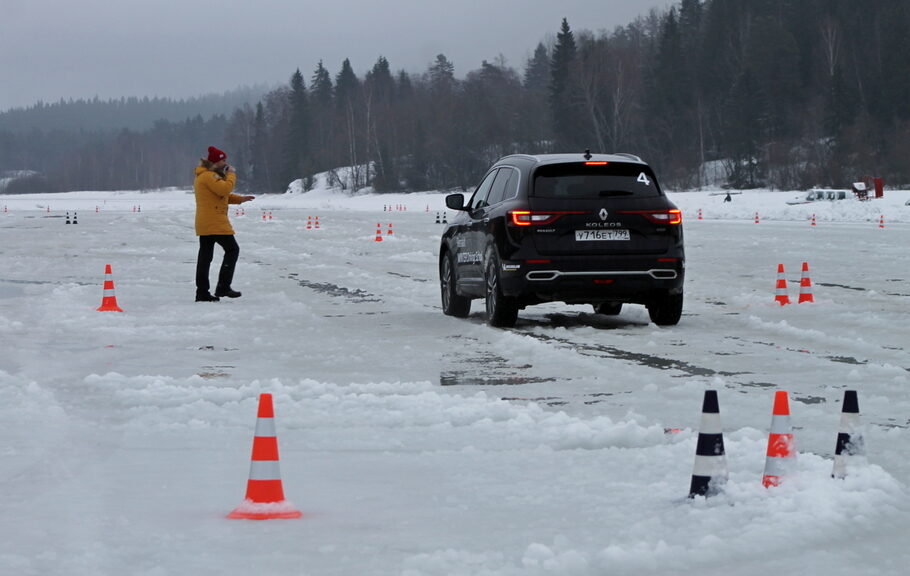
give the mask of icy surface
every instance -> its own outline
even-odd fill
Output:
[[[908,563],[910,454],[910,337],[907,245],[910,240],[910,192],[887,191],[884,199],[787,205],[799,192],[745,191],[726,204],[716,191],[671,194],[684,213],[687,250],[686,305],[679,326],[658,329],[641,306],[626,306],[618,317],[596,316],[589,307],[551,304],[524,309],[514,330],[487,328],[479,300],[465,321],[441,314],[436,264],[443,194],[347,195],[323,189],[261,198],[232,213],[241,253],[234,286],[244,297],[211,304],[194,302],[193,196],[185,191],[0,196],[0,456],[0,518],[0,574],[140,575],[360,574],[444,575],[759,574],[904,574]],[[258,393],[274,394],[284,492],[304,518],[258,522],[225,518],[244,499]],[[704,389],[718,389],[730,479],[722,496],[687,500]],[[798,454],[797,474],[775,490],[760,486],[774,392],[788,389]],[[830,478],[845,389],[858,389],[867,456],[851,460],[843,482]],[[773,301],[777,266],[783,263],[794,303],[804,260],[810,265],[815,303],[780,307]],[[105,263],[111,264],[120,313],[99,312]],[[306,230],[306,217],[319,215],[320,230]],[[78,213],[78,225],[64,225],[66,212]]]

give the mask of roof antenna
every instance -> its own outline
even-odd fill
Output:
[[[585,152],[584,156],[585,160],[589,160],[593,157],[592,156],[590,152],[590,149],[586,149]]]

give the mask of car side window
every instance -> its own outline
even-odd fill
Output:
[[[517,197],[521,174],[519,170],[513,168],[511,177],[506,185],[503,200],[508,200]]]
[[[506,191],[512,178],[515,173],[511,168],[504,168],[499,170],[488,197],[488,205],[493,205],[502,201],[505,197]]]
[[[493,171],[483,180],[474,193],[469,203],[469,210],[474,211],[484,207],[488,205],[487,199],[495,178],[499,171]]]

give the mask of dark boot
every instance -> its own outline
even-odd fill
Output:
[[[220,300],[219,297],[211,295],[207,292],[203,293],[197,293],[195,300],[197,302],[217,302]]]
[[[232,289],[229,287],[227,288],[217,288],[215,292],[215,297],[220,297],[237,298],[241,296],[241,292]]]

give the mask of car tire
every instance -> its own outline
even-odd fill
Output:
[[[500,268],[498,258],[494,255],[488,258],[484,276],[485,290],[485,299],[487,318],[487,322],[490,326],[507,328],[516,325],[519,307],[515,299],[504,296],[501,289],[499,272]]]
[[[621,313],[623,303],[604,302],[594,306],[595,313],[610,316],[615,316]]]
[[[683,293],[675,294],[666,294],[653,300],[647,304],[647,307],[651,321],[658,326],[670,326],[678,324],[681,317],[683,305]]]
[[[457,273],[452,252],[447,252],[441,263],[440,271],[441,293],[442,308],[445,315],[463,318],[467,317],[470,313],[471,299],[467,297],[457,294],[456,286],[457,284]]]

